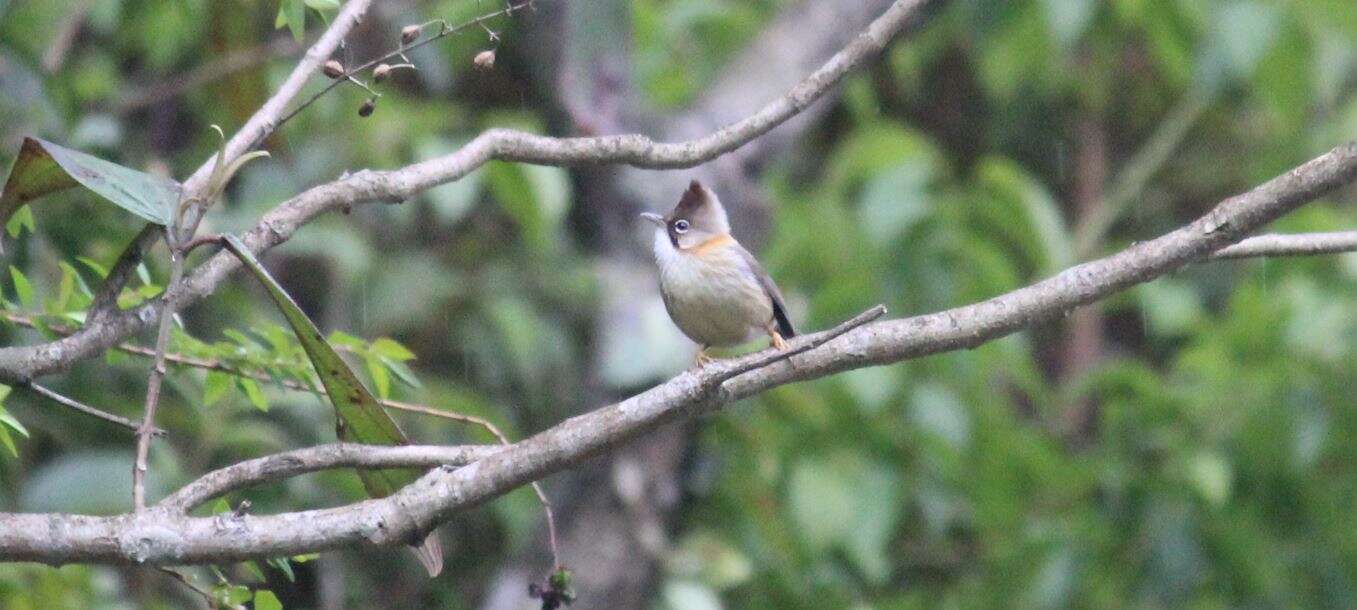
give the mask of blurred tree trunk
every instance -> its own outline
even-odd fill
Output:
[[[1078,119],[1074,127],[1075,153],[1072,191],[1073,215],[1071,226],[1078,226],[1088,218],[1099,214],[1105,200],[1105,187],[1108,171],[1108,155],[1107,136],[1100,116],[1086,111]],[[1105,350],[1104,316],[1101,304],[1092,304],[1074,310],[1066,321],[1060,368],[1061,382],[1067,384],[1075,381],[1094,368],[1102,358]],[[1096,416],[1097,405],[1093,397],[1077,397],[1063,408],[1061,427],[1067,437],[1077,443],[1082,443],[1091,434]]]

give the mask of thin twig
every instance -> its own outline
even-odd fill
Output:
[[[1093,255],[1107,232],[1138,199],[1151,179],[1172,157],[1204,111],[1209,108],[1216,95],[1215,91],[1202,84],[1191,89],[1176,104],[1147,141],[1118,173],[1112,182],[1106,196],[1093,213],[1081,219],[1074,229],[1074,254],[1079,260]]]
[[[109,422],[114,423],[134,431],[140,431],[141,424],[129,419],[103,411],[66,396],[39,384],[31,382],[25,386],[33,392],[64,406]],[[150,431],[157,435],[165,435],[165,430],[153,426]]]
[[[133,510],[140,511],[145,508],[145,476],[147,471],[149,448],[162,386],[166,371],[166,353],[174,316],[172,293],[182,289],[182,280],[184,272],[183,256],[179,249],[178,228],[172,227],[165,232],[170,251],[171,271],[165,295],[165,306],[161,308],[151,370],[149,376],[142,424],[138,431],[133,476]],[[180,222],[177,214],[174,222]]]
[[[210,608],[215,608],[218,606],[216,598],[211,590],[202,588],[193,582],[189,576],[172,569],[165,567],[157,567],[156,570],[170,576],[198,595],[202,596]],[[234,606],[239,609],[242,606]]]
[[[777,362],[790,359],[795,356],[820,346],[854,329],[877,319],[887,312],[886,306],[879,304],[845,321],[826,331],[809,336],[797,337],[787,341],[787,346],[784,350],[771,348],[735,359],[719,361],[709,366],[716,372],[706,379],[710,387],[718,386],[725,381],[750,371],[767,367]]]
[[[1211,254],[1212,259],[1235,259],[1260,257],[1304,256],[1343,253],[1357,251],[1357,231],[1339,231],[1341,232],[1286,234],[1268,234],[1251,237]]]
[[[511,16],[513,12],[522,10],[532,5],[534,0],[528,0],[515,5],[508,5],[506,8],[479,16],[456,26],[448,26],[445,21],[437,20],[430,24],[440,24],[440,29],[436,34],[409,44],[404,44],[399,48],[353,68],[346,68],[346,71],[281,118],[275,125],[277,129],[310,106],[320,98],[341,84],[353,78],[354,74],[360,73],[382,63],[398,57],[403,57],[408,52],[443,38],[460,32],[470,27],[483,26],[483,22],[502,16]]]

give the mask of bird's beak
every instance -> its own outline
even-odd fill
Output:
[[[641,218],[642,218],[656,224],[658,226],[664,226],[665,222],[664,217],[660,215],[655,213],[650,213],[648,212],[640,214]]]

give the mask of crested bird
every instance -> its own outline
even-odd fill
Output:
[[[779,289],[754,256],[732,238],[726,211],[714,192],[694,179],[667,217],[649,212],[640,215],[656,225],[653,249],[659,272],[660,289],[667,312],[681,331],[699,345],[696,363],[699,368],[713,360],[706,352],[708,348],[738,345],[766,332],[775,348],[786,349],[785,340],[796,335]]]

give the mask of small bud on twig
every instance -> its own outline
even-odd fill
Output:
[[[345,71],[343,64],[336,60],[332,59],[323,64],[323,73],[328,77],[332,79],[339,78],[344,75]]]
[[[401,39],[403,44],[409,44],[418,39],[421,31],[421,27],[417,25],[410,25],[405,27],[401,31]]]
[[[493,68],[495,63],[496,55],[494,50],[485,50],[474,56],[473,63],[476,68],[483,70],[489,70]]]
[[[359,116],[365,118],[370,116],[374,112],[375,108],[376,98],[369,98],[363,102],[358,111]]]
[[[373,71],[373,81],[379,83],[384,82],[388,77],[392,69],[390,65],[385,63],[381,63],[376,66]]]

